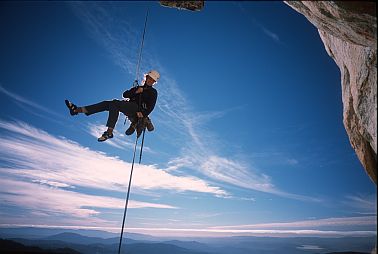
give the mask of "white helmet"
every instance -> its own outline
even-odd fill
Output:
[[[148,72],[147,75],[149,76],[157,82],[159,80],[160,76],[160,75],[156,70],[152,70]]]

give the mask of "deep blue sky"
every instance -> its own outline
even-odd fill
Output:
[[[144,155],[133,182],[131,209],[127,220],[130,230],[143,233],[184,235],[255,234],[283,235],[295,233],[308,234],[303,230],[314,229],[317,235],[354,235],[376,233],[376,187],[365,173],[350,144],[342,122],[340,70],[327,54],[315,27],[301,15],[282,2],[206,2],[203,11],[193,12],[162,7],[156,2],[71,3],[47,2],[0,2],[0,107],[1,180],[0,189],[0,225],[22,225],[92,227],[116,231],[121,222],[123,202],[127,184],[134,137],[124,137],[124,117],[120,117],[115,138],[110,142],[98,143],[95,138],[104,130],[107,114],[70,117],[64,104],[66,98],[81,106],[121,96],[123,91],[130,88],[135,77],[136,59],[147,8],[150,12],[141,70],[157,69],[163,75],[156,87],[159,92],[157,107],[151,115],[157,130],[147,134]]]

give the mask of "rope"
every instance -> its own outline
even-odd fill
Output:
[[[140,164],[141,163],[143,148],[145,135],[146,127],[144,127],[143,132],[142,141],[140,150],[139,163]]]
[[[123,238],[124,226],[127,212],[129,197],[131,185],[133,172],[135,159],[137,143],[138,141],[138,137],[137,137],[135,142],[133,156],[132,164],[129,181],[127,194],[124,211],[122,227],[119,244],[118,250],[118,254],[122,253],[121,252],[122,238]]]
[[[146,32],[147,22],[149,12],[148,8],[147,10],[145,20],[143,34],[141,43],[139,51],[138,64],[137,62],[136,75],[135,80],[138,81],[140,66],[142,55],[143,48],[144,44],[145,32]]]
[[[128,188],[125,205],[124,210],[122,226],[120,237],[120,239],[118,249],[118,254],[122,253],[121,252],[121,249],[123,236],[124,228],[126,217],[130,192],[134,167],[135,161],[136,149],[138,141],[138,137],[136,137],[133,154],[132,164],[131,169],[129,181]],[[137,85],[138,85],[138,80],[140,64],[142,56],[142,52],[144,44],[144,41],[146,30],[148,15],[148,9],[147,9],[142,39],[140,48],[139,53],[138,61],[136,71],[136,76],[135,80],[133,84],[133,87]],[[141,150],[140,154],[139,163],[140,165],[141,159],[142,151],[144,139],[144,132],[143,134],[143,138]],[[137,107],[140,108],[140,105]],[[138,119],[139,123],[140,119]],[[125,121],[126,123],[126,118]]]

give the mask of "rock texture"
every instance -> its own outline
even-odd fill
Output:
[[[173,8],[184,9],[194,11],[200,11],[204,6],[204,1],[159,1],[162,6],[173,7]]]
[[[341,72],[343,111],[343,122],[349,137],[350,142],[367,173],[375,184],[377,183],[377,63],[377,32],[376,5],[374,2],[356,1],[345,2],[341,1],[286,1],[287,4],[297,11],[303,14],[311,23],[317,27],[321,38],[325,46],[326,51],[334,60],[339,67]]]

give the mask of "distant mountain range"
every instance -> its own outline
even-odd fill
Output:
[[[122,253],[131,254],[223,254],[279,254],[283,253],[292,254],[363,254],[369,254],[376,244],[375,237],[320,238],[312,237],[283,238],[265,237],[233,237],[211,238],[180,238],[176,240],[164,238],[160,238],[141,234],[133,234],[125,233],[127,237],[123,239]],[[102,231],[78,230],[66,230],[29,228],[0,228],[0,238],[3,238],[0,243],[0,253],[5,254],[22,253],[26,253],[95,254],[106,254],[117,253],[119,240],[119,235]],[[24,252],[16,252],[21,249]],[[31,247],[31,251],[26,249]]]
[[[37,247],[26,246],[16,242],[15,241],[7,240],[0,239],[0,252],[4,254],[27,254],[31,253],[36,254],[43,254],[41,253],[48,254],[79,254],[81,253],[68,248],[54,249],[44,249]]]

